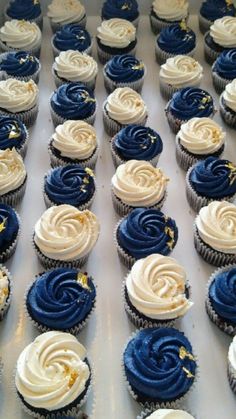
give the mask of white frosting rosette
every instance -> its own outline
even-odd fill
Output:
[[[236,80],[235,78],[232,82],[227,84],[223,93],[222,94],[222,95],[225,105],[233,111],[236,112]]]
[[[38,409],[45,409],[49,412],[65,408],[75,401],[85,390],[91,375],[89,367],[85,361],[86,355],[86,349],[78,341],[75,337],[68,333],[52,331],[41,334],[22,351],[17,361],[15,380],[16,389],[25,402],[31,407]]]
[[[79,0],[52,0],[51,4],[48,6],[48,10],[47,15],[51,20],[54,23],[58,24],[63,25],[71,23],[76,23],[81,21],[85,16],[85,9],[83,5],[81,4]]]
[[[39,90],[35,82],[31,80],[27,82],[19,80],[12,78],[8,78],[10,79],[0,81],[0,108],[7,111],[15,114],[21,112],[30,110],[36,106],[38,101],[38,96]]]
[[[2,196],[17,189],[22,186],[26,178],[26,170],[24,165],[23,160],[19,153],[13,148],[12,150],[8,149],[4,150],[0,150],[0,196]]]
[[[134,25],[130,22],[128,20],[116,18],[111,19],[102,21],[101,25],[97,28],[97,36],[103,45],[110,47],[117,48],[125,48],[129,46],[131,42],[135,41],[136,37],[136,29]]]
[[[144,417],[148,419],[194,419],[194,417],[190,414],[182,410],[170,409],[159,409],[147,416],[146,415],[144,416],[141,415],[140,419],[142,418],[143,419]]]
[[[5,271],[0,267],[0,311],[3,309],[6,303],[9,296],[9,282],[8,277]]]
[[[228,356],[228,362],[231,372],[231,373],[234,377],[235,381],[236,379],[236,336],[235,336],[232,341],[229,347]]]
[[[22,20],[14,20],[14,19],[10,21],[6,21],[4,25],[0,29],[0,40],[2,44],[0,47],[5,50],[7,50],[3,44],[11,49],[30,51],[35,52],[33,53],[38,54],[41,43],[42,35],[40,30],[36,23],[31,22]]]
[[[133,266],[125,281],[126,291],[130,302],[140,314],[154,320],[172,320],[184,315],[193,304],[186,298],[186,274],[183,268],[175,259],[157,254],[153,254],[143,259],[138,260]]]
[[[189,4],[187,0],[155,0],[152,4],[152,6],[153,10],[158,18],[172,22],[178,21],[183,19],[187,17],[188,13]]]
[[[236,17],[229,16],[225,16],[221,18],[214,21],[210,28],[210,34],[216,44],[226,48],[235,48],[236,46]]]

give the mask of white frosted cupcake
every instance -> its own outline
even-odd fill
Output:
[[[84,6],[80,2],[79,0],[52,0],[51,4],[48,6],[48,10],[47,15],[49,18],[52,29],[54,33],[64,25],[73,23],[78,24],[85,28],[86,24],[86,14]]]
[[[97,47],[98,57],[101,63],[105,64],[111,58],[116,55],[127,54],[135,55],[137,41],[136,34],[136,29],[134,25],[130,22],[128,20],[116,18],[111,18],[113,19],[104,20],[98,28],[97,31]]]
[[[10,21],[6,21],[4,25],[0,29],[0,50],[3,52],[14,50],[21,50],[29,52],[38,57],[39,57],[42,37],[41,31],[36,23],[32,23],[28,21],[20,20],[12,20]]]
[[[95,87],[96,79],[98,71],[98,66],[96,61],[90,56],[84,53],[77,51],[69,50],[60,52],[59,56],[55,58],[55,61],[52,68],[52,72],[54,77],[55,83],[57,87],[65,83],[72,82],[81,82],[88,87],[94,89]]]
[[[27,176],[26,170],[21,155],[13,148],[12,150],[8,149],[4,150],[0,150],[0,202],[12,206],[16,206],[22,199],[25,192]]]
[[[151,163],[146,161],[131,160],[119,166],[116,171],[111,180],[112,186],[112,198],[115,211],[121,216],[125,216],[135,208],[141,207],[161,209],[166,197],[166,191],[168,179],[162,171],[158,168],[154,168]]]
[[[79,410],[86,400],[88,391],[91,385],[91,369],[84,346],[80,344],[76,337],[68,333],[54,331],[50,331],[40,335],[31,343],[25,347],[19,356],[17,362],[15,376],[15,383],[17,394],[25,411],[30,415],[34,417],[40,418],[44,417],[48,419],[71,416],[78,416]]]
[[[109,136],[113,136],[121,129],[126,126],[130,124],[134,124],[145,125],[148,115],[147,107],[145,103],[139,93],[128,87],[124,87],[115,89],[107,98],[103,105],[103,118],[104,126],[105,130]]]
[[[96,131],[94,127],[84,121],[77,121],[69,120],[60,125],[57,126],[49,144],[49,152],[51,164],[52,167],[74,163],[79,164],[83,167],[88,167],[94,170],[98,155],[98,147]]]
[[[187,20],[188,14],[189,4],[187,0],[154,0],[151,7],[150,18],[151,28],[154,34],[158,34],[163,28],[182,21],[183,20]]]
[[[14,116],[22,122],[28,127],[32,125],[35,121],[37,117],[38,111],[38,96],[39,90],[35,82],[32,79],[28,82],[23,81],[12,78],[8,78],[10,79],[0,81],[0,117],[9,117]]]
[[[96,243],[99,235],[100,227],[97,217],[90,210],[80,211],[72,205],[65,204],[51,207],[45,211],[35,225],[33,240],[34,247],[41,263],[44,267],[48,269],[56,267],[72,267],[79,268],[85,264],[91,251]]]
[[[221,18],[216,20],[210,27],[210,31],[205,34],[204,41],[204,52],[206,61],[210,64],[212,64],[224,50],[229,49],[236,48],[236,17],[230,16],[225,16]]]
[[[224,266],[228,264],[236,264],[236,206],[233,204],[226,201],[213,201],[206,206],[201,208],[197,217],[196,218],[194,228],[194,244],[197,251],[205,261],[215,266]]]
[[[160,90],[163,97],[169,100],[174,92],[182,88],[187,87],[199,87],[203,76],[203,69],[199,62],[193,58],[185,55],[177,55],[167,59],[166,63],[161,65],[159,76],[160,76]]]
[[[222,93],[220,97],[220,113],[222,117],[222,118],[227,125],[235,129],[236,129],[236,79],[234,79],[231,83],[227,84],[224,91]]]
[[[194,419],[194,418],[191,414],[187,412],[182,410],[170,409],[160,409],[156,410],[155,408],[153,409],[147,409],[142,412],[137,418],[138,419]]]
[[[11,276],[9,272],[5,266],[1,265],[0,266],[0,320],[2,320],[6,314],[9,308],[11,300],[12,292],[12,281]]]
[[[203,160],[209,156],[220,157],[224,151],[225,145],[225,139],[226,135],[221,126],[210,118],[193,118],[182,125],[176,137],[176,158],[180,167],[186,171],[199,160]]]
[[[189,299],[189,287],[186,281],[186,274],[184,269],[175,259],[157,254],[153,254],[143,259],[141,259],[135,262],[124,283],[123,294],[125,309],[128,316],[132,323],[138,328],[171,326],[175,320],[185,315],[193,304]]]
[[[235,336],[232,341],[229,347],[228,356],[228,378],[230,386],[233,392],[236,394],[236,336]]]

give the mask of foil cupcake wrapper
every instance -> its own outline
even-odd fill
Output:
[[[235,264],[236,262],[236,254],[231,254],[220,252],[216,250],[215,250],[203,242],[203,241],[200,237],[197,228],[196,223],[194,223],[194,245],[196,250],[203,259],[208,263],[214,266],[218,267],[225,266],[231,264]]]
[[[9,205],[13,207],[16,207],[21,201],[22,200],[25,193],[27,181],[27,175],[22,185],[15,190],[9,192],[5,194],[0,196],[0,203],[3,203]]]
[[[9,309],[11,302],[12,298],[12,294],[13,284],[12,277],[10,273],[6,267],[2,265],[0,265],[0,270],[4,271],[8,279],[9,293],[8,297],[2,308],[0,310],[0,321],[2,321],[7,313]]]
[[[51,21],[53,20],[49,18],[51,28],[53,33],[54,33],[61,29],[62,27],[65,23],[58,23]],[[77,22],[73,22],[74,24],[79,25],[83,28],[84,28],[85,30],[87,21],[87,17],[85,14],[82,19]]]
[[[93,77],[93,79],[89,81],[86,81],[80,80],[79,76],[78,79],[73,81],[64,79],[59,77],[56,73],[55,68],[55,62],[52,67],[52,73],[54,80],[55,84],[57,88],[66,83],[70,83],[79,82],[83,83],[85,86],[93,90],[95,89],[96,81],[97,76]]]
[[[41,69],[41,65],[38,59],[36,57],[38,64],[38,69],[34,74],[27,76],[14,76],[10,74],[9,74],[5,71],[0,71],[0,80],[6,80],[10,78],[13,78],[18,80],[27,82],[31,80],[33,80],[37,85],[39,81],[39,78]],[[5,53],[0,54],[0,64],[1,64],[3,60],[7,57],[8,53],[9,52],[5,52]]]
[[[199,19],[199,27],[200,31],[203,35],[210,30],[210,26],[211,26],[213,22],[209,20],[204,17],[199,13],[198,17]]]
[[[25,124],[27,128],[32,126],[35,122],[37,118],[38,112],[38,105],[35,105],[33,108],[27,111],[15,113],[8,112],[7,110],[0,110],[0,117],[10,117],[14,116],[20,120],[21,122]]]
[[[119,227],[121,223],[124,219],[125,217],[118,222],[114,230],[113,236],[114,234],[114,240],[115,246],[117,250],[118,255],[121,262],[121,263],[129,269],[131,269],[133,265],[136,261],[136,259],[130,255],[128,255],[125,251],[119,244],[117,238],[117,232]]]
[[[220,114],[223,120],[226,124],[232,128],[236,129],[236,112],[230,113],[232,112],[227,111],[223,103],[223,94],[221,94],[219,101],[219,106]]]
[[[50,158],[51,168],[62,166],[65,166],[69,164],[79,164],[84,168],[88,167],[94,170],[95,168],[98,157],[99,152],[99,148],[98,145],[90,158],[83,160],[74,159],[70,159],[70,161],[67,160],[70,158],[63,159],[63,157],[60,158],[55,155],[50,145],[52,140],[51,138],[48,149]]]
[[[41,30],[42,30],[43,26],[43,15],[42,12],[39,16],[33,19],[30,19],[30,22],[35,23],[38,25]],[[12,19],[9,15],[8,17],[7,10],[9,6],[9,4],[5,7],[4,12],[4,20],[7,21],[11,21]]]
[[[123,164],[127,162],[129,160],[125,160],[120,157],[115,150],[114,145],[114,138],[115,138],[114,136],[111,140],[111,152],[112,158],[114,165],[116,168],[121,164]],[[159,160],[160,154],[159,154],[150,160],[146,160],[150,163],[155,167],[156,167]]]
[[[56,57],[60,54],[61,50],[57,49],[55,45],[54,44],[55,35],[53,35],[51,39],[51,45],[54,57],[54,58]],[[79,51],[85,53],[89,55],[92,55],[93,41],[93,39],[91,39],[91,43],[88,47],[88,48],[82,51]]]
[[[0,253],[0,264],[2,264],[6,262],[6,261],[12,257],[15,252],[20,235],[21,227],[21,220],[17,212],[14,210],[16,214],[18,221],[19,227],[18,232],[15,239],[11,244],[5,251]]]
[[[205,39],[209,32],[208,31],[205,35],[204,40],[204,54],[206,62],[211,65],[213,64],[220,54],[220,52],[215,51],[207,45]]]
[[[229,384],[231,388],[235,395],[236,393],[236,378],[235,373],[229,361],[228,360],[227,373]]]
[[[17,48],[13,48],[9,46],[0,40],[0,50],[2,53],[12,51],[21,51],[22,49]],[[25,49],[24,50],[34,55],[38,58],[39,58],[41,49],[41,40],[36,47],[32,49],[29,50]]]
[[[51,106],[50,105],[50,109],[53,125],[54,123],[54,127],[55,127],[62,124],[68,120],[67,118],[64,118],[60,116],[53,110]],[[95,111],[91,116],[82,119],[82,120],[92,125],[94,124],[96,115],[97,107],[97,105]],[[1,117],[1,113],[0,115]]]
[[[107,52],[102,50],[98,43],[97,44],[97,50],[98,58],[101,64],[106,64],[106,62],[110,60],[110,59],[116,55],[116,53],[112,54],[111,54]],[[136,52],[136,44],[135,47],[130,50],[131,51],[126,52],[126,54],[133,55],[135,56]]]
[[[233,80],[228,80],[223,78],[216,72],[212,70],[212,78],[213,85],[215,89],[216,92],[220,95],[225,89],[226,85],[232,81]],[[213,69],[214,65],[213,63],[212,69]]]
[[[166,83],[160,78],[159,80],[160,90],[162,97],[167,100],[170,100],[173,94],[183,88],[190,85],[187,84],[180,87],[176,87],[172,85]],[[200,86],[200,82],[196,83],[193,85],[192,83],[191,87],[198,87]]]
[[[110,118],[108,114],[105,109],[106,101],[103,104],[103,118],[104,128],[107,134],[111,137],[112,137],[116,134],[124,127],[128,125],[129,124],[122,124]],[[144,126],[145,126],[147,121],[148,115],[147,115],[140,121],[136,121],[136,125],[137,124]]]
[[[105,67],[104,65],[103,73],[104,81],[104,85],[106,89],[106,90],[109,94],[113,92],[116,88],[129,87],[136,91],[140,93],[142,89],[146,75],[147,71],[146,70],[146,65],[144,68],[144,73],[143,77],[138,80],[131,82],[117,82],[112,80],[106,75],[105,71]]]
[[[167,59],[173,57],[177,55],[177,54],[170,53],[163,50],[158,46],[157,41],[155,44],[155,55],[157,63],[158,63],[161,65],[165,63]],[[192,57],[194,56],[196,50],[196,46],[193,50],[186,54],[185,55]]]
[[[160,19],[158,19],[157,15],[156,17],[152,14],[149,15],[150,20],[150,24],[152,32],[156,35],[164,28],[171,26],[173,23],[173,21],[164,21]],[[189,14],[188,14],[185,19],[186,23],[188,20]],[[180,23],[181,21],[180,19],[179,21],[175,21],[174,23]]]

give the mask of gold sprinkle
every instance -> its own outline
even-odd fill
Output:
[[[182,368],[185,373],[186,373],[188,379],[189,378],[194,378],[194,376],[187,368],[183,367]]]
[[[64,365],[64,371],[67,376],[70,372],[70,369],[68,365]]]
[[[180,23],[179,25],[181,29],[181,30],[186,31],[188,31],[188,27],[187,26],[186,21],[184,18]]]
[[[89,184],[89,180],[88,177],[84,177],[83,179],[83,183],[88,184]]]
[[[39,0],[33,0],[34,5],[35,5],[39,4]]]
[[[134,70],[139,70],[144,68],[144,63],[140,63],[140,64],[135,65],[131,67],[133,71]]]
[[[81,96],[84,100],[85,103],[90,102],[96,102],[96,99],[95,98],[91,98],[88,93],[89,92],[83,92],[81,95]]]
[[[174,245],[174,232],[170,227],[166,226],[164,231],[166,235],[167,234],[170,238],[171,239],[167,242],[167,246],[168,246],[170,250],[172,250]]]
[[[75,216],[75,219],[79,221],[80,221],[81,225],[82,223],[83,225],[86,220],[86,216],[83,215],[85,214],[79,214]]]
[[[127,4],[129,3],[124,3],[121,8],[121,10],[131,10],[131,5]]]
[[[79,375],[76,371],[72,371],[70,375],[70,378],[68,384],[69,388],[71,388],[73,386]]]
[[[85,171],[89,176],[94,177],[94,174],[93,170],[87,167],[86,166]]]
[[[4,296],[8,296],[9,292],[8,288],[4,288],[3,287],[2,292]]]
[[[229,174],[230,184],[231,185],[235,182],[236,178],[236,166],[233,164],[229,162],[224,166],[228,168],[229,168],[230,172]]]
[[[225,0],[227,6],[229,6],[233,5],[233,0]]]
[[[151,143],[154,143],[157,139],[157,137],[152,135],[149,133],[148,136],[151,140]]]
[[[30,92],[34,92],[34,85],[30,80],[27,84],[27,91]]]
[[[0,222],[0,233],[4,230],[5,230],[6,227],[5,224],[8,218],[6,217],[5,217],[2,222],[1,224]]]
[[[81,40],[85,40],[85,36],[81,35],[76,35],[76,39]]]
[[[185,347],[181,346],[179,350],[179,358],[182,360],[186,359],[184,358],[189,358],[191,360],[195,360],[194,356],[190,353],[187,351]]]
[[[88,284],[88,276],[86,272],[85,273],[79,272],[77,276],[77,282],[79,282],[83,288],[84,288],[90,291],[91,290]]]
[[[13,139],[18,138],[20,137],[20,133],[19,128],[17,123],[16,123],[12,125],[11,130],[9,134],[8,139]]]

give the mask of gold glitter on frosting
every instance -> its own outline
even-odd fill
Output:
[[[8,136],[8,139],[15,139],[20,137],[20,133],[19,128],[17,123],[15,123],[11,126],[11,130]]]
[[[174,245],[174,232],[170,227],[166,226],[164,231],[166,235],[167,234],[170,238],[171,239],[167,242],[167,246],[170,247],[168,248],[172,250]]]
[[[186,23],[186,20],[183,19],[180,23],[179,25],[181,29],[181,30],[186,31],[188,31],[189,30]]]
[[[194,356],[190,353],[187,351],[185,347],[181,346],[179,350],[179,358],[182,360],[186,359],[184,358],[189,358],[191,360],[195,360]]]
[[[89,176],[94,177],[94,174],[93,170],[87,167],[86,166],[85,171]]]
[[[3,220],[1,224],[0,222],[0,234],[4,229],[5,231],[6,225],[5,224],[7,220],[7,216],[6,218],[5,216]]]
[[[121,8],[121,10],[131,10],[131,6],[127,3],[124,3]]]
[[[233,163],[229,162],[227,163],[226,163],[225,167],[227,167],[230,171],[229,173],[230,185],[234,183],[236,180],[236,167]]]
[[[134,70],[139,70],[144,68],[144,63],[140,63],[140,64],[135,65],[131,67],[133,71]]]
[[[185,373],[186,373],[188,379],[189,378],[194,378],[194,376],[187,368],[183,367],[182,368]]]
[[[83,288],[84,288],[90,291],[90,288],[88,284],[88,276],[86,272],[85,273],[79,272],[77,276],[77,282],[79,282]]]

